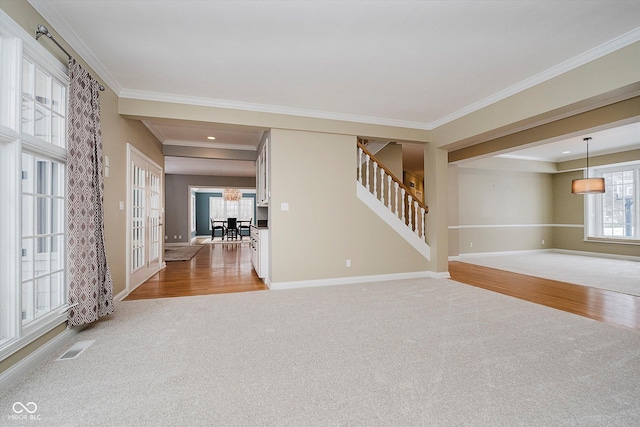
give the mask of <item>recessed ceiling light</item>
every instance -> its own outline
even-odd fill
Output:
[[[569,154],[572,152],[570,151],[563,151],[562,154]]]
[[[211,140],[215,140],[216,138],[213,136],[207,136],[207,139]]]

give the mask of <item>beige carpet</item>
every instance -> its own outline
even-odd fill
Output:
[[[94,426],[148,425],[153,426],[427,426],[460,425],[493,426],[637,426],[640,422],[640,333],[443,279],[424,279],[393,282],[120,302],[114,315],[82,331],[74,341],[95,340],[94,344],[73,361],[48,361],[0,398],[0,417],[4,426],[15,402],[36,402],[41,425]],[[55,357],[71,346],[69,342]]]
[[[576,284],[599,288],[633,295],[640,296],[640,262],[635,261],[578,255],[552,251],[532,251],[509,254],[478,254],[461,256],[460,261],[484,266]]]
[[[186,246],[175,246],[165,247],[164,254],[164,262],[181,261],[186,261],[191,259],[204,247],[200,245],[194,245],[190,246],[184,245]]]

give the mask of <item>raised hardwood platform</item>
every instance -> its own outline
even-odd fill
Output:
[[[591,287],[568,283],[515,273],[461,262],[449,262],[449,272],[453,280],[532,302],[612,324],[635,329],[640,329],[640,297]]]

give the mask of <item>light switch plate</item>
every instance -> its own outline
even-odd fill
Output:
[[[287,203],[281,203],[281,211],[288,211],[289,209],[289,204]]]

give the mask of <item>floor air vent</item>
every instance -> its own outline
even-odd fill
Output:
[[[80,354],[86,350],[89,346],[95,342],[95,340],[91,340],[87,341],[81,341],[76,343],[56,360],[68,360],[77,358]]]

